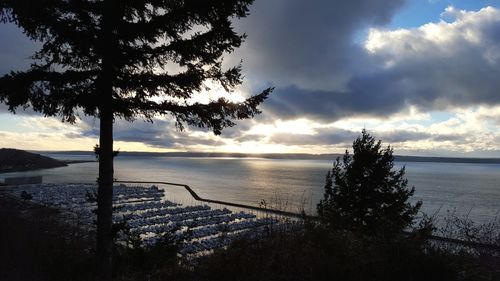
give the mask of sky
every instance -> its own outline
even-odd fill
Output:
[[[364,128],[386,145],[392,145],[396,154],[405,155],[471,157],[500,157],[500,0],[379,0],[332,1],[328,0],[256,0],[250,10],[250,16],[234,22],[235,29],[248,35],[244,45],[224,57],[224,65],[230,67],[243,61],[244,82],[235,92],[235,97],[247,97],[271,86],[276,90],[262,106],[262,114],[251,120],[238,121],[237,126],[227,129],[219,137],[208,131],[191,128],[180,131],[175,128],[173,120],[166,117],[156,117],[154,122],[115,120],[115,148],[125,151],[187,151],[265,153],[343,153]],[[28,110],[12,115],[0,103],[0,147],[36,150],[90,150],[98,141],[99,119],[82,115],[75,124],[62,123],[58,118],[44,117]],[[0,24],[0,75],[16,70],[26,69],[30,62],[29,57],[40,45],[25,38],[21,31],[10,24]]]

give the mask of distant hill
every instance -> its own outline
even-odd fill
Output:
[[[322,160],[329,160],[333,161],[338,157],[342,157],[342,154],[316,154],[294,153],[280,153],[258,154],[236,153],[210,152],[140,152],[131,152],[121,151],[118,156],[130,156],[153,157],[201,157],[210,158],[208,157],[219,158],[225,157],[232,158],[254,158],[277,159],[293,159],[297,160],[301,159]],[[436,157],[414,156],[407,156],[395,155],[395,161],[402,162],[428,162],[451,163],[469,163],[496,164],[500,164],[500,158],[471,158],[449,157]],[[62,154],[85,155],[94,155],[93,152],[85,151],[52,151],[51,154]]]
[[[448,163],[452,163],[481,164],[500,164],[500,158],[470,158],[448,157],[434,157],[412,156],[401,156],[395,155],[395,161],[404,162],[425,162]]]
[[[0,150],[0,173],[34,170],[40,169],[53,168],[67,166],[66,163],[49,157],[43,156],[39,154],[28,152],[22,150],[2,148]]]
[[[294,153],[277,153],[257,154],[235,153],[228,153],[216,152],[212,153],[208,152],[170,152],[166,153],[144,152],[120,152],[120,155],[127,156],[148,156],[153,157],[157,156],[170,157],[212,157],[219,158],[223,157],[234,158],[253,158],[276,159],[307,160],[329,160],[333,161],[338,157],[342,157],[344,154],[316,154]],[[395,161],[402,162],[429,162],[452,163],[472,163],[495,164],[500,164],[500,158],[469,158],[447,157],[434,157],[412,156],[407,156],[395,155]]]

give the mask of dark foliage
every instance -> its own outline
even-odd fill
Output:
[[[232,28],[232,20],[248,16],[248,7],[254,0],[208,0],[204,1],[188,0],[73,0],[0,0],[0,21],[13,23],[20,27],[28,37],[42,43],[41,49],[33,55],[34,62],[29,70],[12,72],[0,78],[0,102],[7,104],[11,112],[29,107],[48,116],[60,116],[65,121],[74,122],[79,114],[83,114],[100,117],[100,138],[98,147],[99,173],[97,235],[97,251],[103,279],[111,279],[113,156],[113,123],[116,117],[132,120],[139,116],[152,122],[154,115],[170,115],[175,118],[177,127],[181,129],[186,125],[210,129],[216,134],[220,134],[222,129],[235,125],[233,120],[250,118],[259,113],[257,106],[264,101],[272,90],[268,89],[239,103],[222,98],[203,103],[193,99],[193,95],[214,85],[219,86],[229,93],[242,82],[241,64],[225,70],[222,66],[222,56],[240,46],[245,36],[237,34]]]
[[[169,274],[178,270],[179,260],[177,256],[178,249],[172,237],[168,234],[162,235],[160,240],[156,244],[149,246],[143,245],[142,240],[137,236],[127,233],[128,240],[125,245],[121,244],[116,245],[114,249],[114,275],[115,279],[133,280],[150,279],[154,276],[160,274]]]
[[[13,149],[2,148],[0,151],[0,173],[7,172],[24,171],[51,168],[67,166],[64,162],[48,157],[43,156],[39,154],[29,152],[21,150]]]
[[[22,191],[20,195],[21,199],[26,200],[30,200],[34,197],[32,195],[25,191]]]
[[[4,281],[45,280],[49,281],[68,280],[94,280],[95,272],[91,266],[94,258],[90,253],[92,242],[77,228],[61,222],[60,213],[56,210],[47,208],[37,205],[30,201],[21,200],[6,195],[0,192],[0,280]]]
[[[269,95],[269,89],[240,103],[233,103],[223,98],[209,103],[187,102],[195,92],[205,89],[207,79],[217,83],[230,91],[241,82],[240,65],[226,70],[222,69],[222,55],[240,46],[245,36],[236,34],[232,27],[232,18],[246,17],[251,0],[183,1],[162,1],[112,0],[100,1],[80,0],[76,1],[48,0],[31,1],[25,0],[1,0],[0,5],[0,19],[4,22],[13,22],[22,28],[29,38],[43,42],[42,48],[33,57],[36,61],[29,70],[12,72],[0,79],[0,101],[6,103],[13,112],[19,107],[30,107],[49,116],[60,115],[67,121],[74,121],[78,110],[82,110],[87,115],[98,116],[105,95],[99,87],[105,77],[112,87],[112,106],[115,116],[131,119],[139,115],[150,119],[156,114],[171,114],[176,118],[179,128],[186,124],[210,128],[219,134],[224,127],[235,125],[230,119],[245,119],[259,112],[256,107]],[[180,70],[169,70],[165,68],[175,66]],[[103,71],[111,71],[110,75],[105,76]]]
[[[295,228],[273,229],[261,240],[237,240],[226,250],[218,250],[215,254],[198,260],[195,267],[181,265],[175,254],[175,245],[168,237],[152,248],[141,248],[140,243],[131,235],[129,243],[137,246],[130,247],[116,246],[114,253],[114,280],[192,280],[216,281],[235,280],[270,280],[324,280],[389,281],[393,280],[490,281],[500,280],[500,273],[497,266],[485,265],[481,257],[477,258],[474,254],[455,248],[444,249],[427,244],[419,237],[400,237],[391,241],[383,240],[373,237],[358,237],[344,231],[330,231],[315,223],[308,223],[305,228],[299,224]],[[0,191],[0,248],[0,280],[95,280],[96,273],[93,267],[94,257],[90,251],[92,238],[81,234],[81,230],[59,222],[57,211],[14,198],[6,198]]]
[[[317,206],[318,214],[322,222],[330,228],[337,229],[344,229],[365,235],[379,235],[390,238],[401,233],[404,228],[412,224],[414,217],[420,208],[421,201],[413,205],[408,201],[414,192],[414,188],[407,189],[408,181],[404,178],[405,172],[404,166],[400,171],[393,171],[393,151],[391,147],[382,150],[380,141],[376,142],[372,136],[363,130],[361,136],[353,142],[353,152],[352,156],[347,150],[341,161],[338,157],[334,164],[332,171],[327,173],[324,197]]]
[[[233,280],[267,280],[272,281],[287,280],[315,280],[371,281],[428,280],[451,281],[480,280],[489,281],[498,280],[499,274],[483,269],[475,257],[468,253],[457,253],[445,251],[428,246],[423,239],[398,237],[397,239],[389,240],[366,236],[360,237],[344,231],[333,231],[314,224],[314,227],[303,230],[274,233],[266,239],[259,241],[237,241],[226,251],[222,251],[201,261],[189,280],[214,280],[218,281]]]

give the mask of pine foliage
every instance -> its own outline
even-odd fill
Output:
[[[252,0],[118,0],[0,0],[0,21],[12,22],[19,26],[29,38],[43,43],[41,49],[33,56],[34,62],[28,71],[14,71],[0,78],[0,101],[7,104],[14,113],[18,107],[29,107],[48,116],[60,116],[66,121],[73,122],[78,112],[97,117],[103,100],[98,83],[111,83],[113,90],[113,111],[115,116],[131,120],[139,116],[151,121],[156,114],[174,116],[179,128],[188,125],[210,128],[218,135],[223,128],[234,125],[232,120],[249,118],[259,113],[257,106],[270,94],[271,88],[238,104],[222,97],[207,103],[197,102],[192,99],[193,94],[208,88],[207,80],[231,93],[242,81],[240,64],[228,69],[222,69],[222,56],[240,46],[245,36],[237,34],[232,28],[232,19],[246,17]]]
[[[234,20],[248,15],[248,8],[254,0],[13,0],[0,0],[0,22],[13,23],[22,29],[30,39],[41,42],[41,49],[33,55],[34,62],[27,71],[13,71],[0,78],[0,102],[5,103],[12,112],[29,107],[48,116],[59,116],[65,121],[74,123],[80,114],[98,117],[100,121],[100,139],[96,150],[99,161],[97,231],[97,251],[100,280],[110,280],[112,272],[112,222],[113,164],[113,122],[117,117],[131,121],[138,117],[151,121],[158,115],[171,115],[180,129],[187,125],[210,129],[216,134],[221,134],[222,129],[235,125],[234,120],[250,118],[259,113],[258,105],[266,99],[273,88],[268,89],[241,102],[232,102],[226,96],[242,83],[241,64],[228,68],[223,67],[223,56],[240,46],[246,36],[235,33],[232,25]],[[219,87],[224,89],[220,98],[202,102],[195,96]]]
[[[380,141],[376,142],[374,138],[364,129],[362,135],[353,142],[353,155],[346,151],[342,159],[338,158],[334,163],[332,171],[327,172],[324,193],[324,197],[317,206],[318,214],[322,222],[330,228],[337,229],[344,229],[366,235],[379,235],[390,237],[401,233],[407,226],[411,225],[422,204],[420,201],[413,205],[408,201],[414,193],[414,188],[409,189],[404,167],[397,171],[393,170],[394,166],[393,148],[389,147],[382,149]]]

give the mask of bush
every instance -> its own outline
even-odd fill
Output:
[[[347,150],[342,159],[338,158],[334,163],[332,171],[327,173],[324,193],[324,197],[317,206],[318,214],[322,223],[331,229],[343,229],[364,235],[381,235],[385,237],[393,237],[401,233],[403,229],[412,224],[415,216],[419,210],[421,205],[420,201],[413,205],[407,201],[414,194],[414,188],[407,189],[408,181],[404,178],[405,172],[404,167],[398,171],[393,171],[393,151],[390,146],[385,149],[381,149],[381,142],[377,141],[363,129],[362,135],[353,142],[353,156]]]
[[[258,280],[263,281],[298,280],[303,281],[310,280],[318,281],[325,280],[362,281],[366,280],[375,281],[409,280],[472,281],[490,281],[498,279],[484,277],[485,273],[475,264],[475,260],[464,255],[456,255],[443,251],[431,249],[423,250],[419,241],[405,238],[390,240],[378,240],[374,237],[358,237],[344,231],[325,231],[320,224],[304,231],[299,228],[284,232],[274,232],[268,237],[259,241],[239,241],[231,245],[227,251],[220,251],[202,260],[194,270],[191,280],[218,281],[240,280],[245,281]]]

